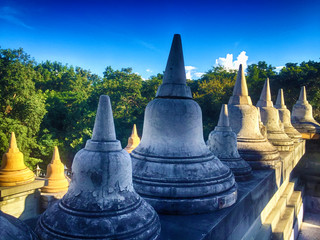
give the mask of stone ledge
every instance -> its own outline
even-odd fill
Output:
[[[44,186],[46,182],[46,180],[45,179],[37,178],[37,179],[30,183],[25,184],[17,186],[5,187],[0,187],[0,199],[2,199],[5,197],[9,197],[9,196],[32,190],[38,189]]]

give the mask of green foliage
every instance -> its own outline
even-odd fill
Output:
[[[147,80],[143,80],[140,76],[132,72],[132,68],[124,68],[120,70],[115,70],[108,66],[101,77],[81,68],[48,61],[38,64],[20,49],[14,50],[0,48],[0,153],[4,153],[8,148],[10,133],[14,130],[17,138],[18,146],[25,156],[26,163],[30,168],[35,168],[36,164],[40,163],[41,168],[45,169],[50,160],[54,146],[58,146],[62,160],[70,166],[75,153],[84,146],[85,142],[91,137],[99,96],[103,94],[109,95],[111,99],[115,125],[118,139],[122,141],[122,147],[126,146],[133,124],[137,124],[139,133],[141,137],[145,107],[155,97],[158,87],[162,83],[163,75],[159,73]],[[278,73],[274,72],[275,68],[262,61],[257,64],[248,65],[247,78],[249,92],[254,104],[258,101],[265,79],[269,77],[274,102],[279,87],[284,89],[286,104],[290,110],[299,96],[300,87],[306,85],[309,102],[313,105],[315,118],[320,121],[320,63],[312,61],[303,62],[299,65],[295,63],[289,63]],[[209,133],[216,126],[222,104],[228,103],[236,79],[237,71],[227,71],[219,66],[211,69],[197,81],[186,80],[192,91],[194,99],[198,102],[202,110],[204,133],[205,140]]]
[[[213,129],[216,125],[218,120],[221,107],[222,104],[227,104],[229,98],[232,94],[232,90],[235,83],[236,76],[237,72],[233,71],[228,72],[220,66],[219,67],[215,67],[203,75],[201,79],[197,81],[198,86],[196,91],[194,91],[193,96],[200,106],[202,110],[204,131],[204,136],[206,140],[208,135]],[[195,88],[195,86],[192,87]]]

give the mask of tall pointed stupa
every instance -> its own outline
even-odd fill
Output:
[[[210,132],[208,139],[207,144],[210,150],[225,164],[231,169],[235,176],[236,180],[247,180],[251,176],[252,170],[249,164],[242,158],[238,152],[237,147],[237,136],[232,130],[229,124],[228,109],[226,104],[223,104],[221,110],[218,124],[215,128],[214,131]]]
[[[308,134],[320,134],[320,125],[313,117],[312,107],[307,100],[307,98],[306,89],[304,85],[301,89],[299,98],[295,105],[293,107],[291,119],[292,124],[303,136],[307,137]]]
[[[104,95],[100,97],[95,123],[91,140],[88,140],[84,149],[80,150],[75,157],[72,166],[72,179],[68,191],[61,200],[55,203],[42,214],[37,223],[36,232],[41,239],[157,239],[160,231],[160,224],[159,219],[154,209],[141,198],[135,191],[132,184],[132,169],[130,155],[124,150],[122,150],[121,144],[116,138],[110,100],[108,96]]]
[[[48,164],[47,169],[47,173],[45,177],[47,179],[48,183],[47,185],[42,188],[41,187],[41,192],[50,193],[54,193],[63,192],[68,190],[69,182],[66,177],[64,171],[64,166],[61,161],[58,148],[59,147],[55,146],[52,158],[51,163]]]
[[[231,170],[218,159],[207,147],[203,139],[202,114],[199,105],[192,98],[190,89],[186,84],[186,79],[180,34],[174,36],[162,84],[159,88],[155,99],[148,104],[145,111],[142,140],[139,145],[131,154],[133,165],[133,180],[135,189],[143,197],[159,212],[171,214],[185,214],[202,213],[212,211],[229,206],[235,203],[237,196],[237,190],[235,180]]]
[[[262,90],[260,98],[256,106],[260,108],[261,119],[263,123],[267,129],[267,137],[270,142],[280,151],[294,151],[294,144],[292,139],[285,133],[280,120],[279,115],[279,111],[273,107],[273,103],[271,99],[271,93],[270,88],[269,79],[267,78],[264,84],[263,90]]]
[[[35,176],[33,172],[26,166],[24,162],[23,155],[17,146],[16,138],[14,132],[12,132],[10,139],[9,147],[6,153],[3,154],[1,167],[0,170],[0,186],[15,186],[25,184],[31,182],[35,180]]]
[[[246,160],[250,164],[253,169],[270,168],[275,168],[281,164],[279,152],[277,150],[260,132],[259,115],[257,108],[253,105],[249,95],[243,68],[241,63],[240,65],[235,85],[233,92],[233,96],[230,97],[228,105],[230,127],[237,135],[238,150],[242,158]]]
[[[279,89],[275,106],[278,110],[280,119],[283,124],[285,133],[295,142],[300,142],[302,137],[301,133],[300,133],[292,126],[291,121],[291,114],[289,110],[287,108],[285,104],[284,98],[283,89]]]
[[[132,133],[130,137],[128,139],[128,144],[125,149],[128,153],[130,153],[139,145],[140,141],[140,139],[137,133],[137,131],[136,124],[134,124],[132,131]]]

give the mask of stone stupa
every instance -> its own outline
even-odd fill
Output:
[[[229,124],[228,109],[226,104],[223,104],[221,110],[219,119],[218,124],[215,128],[214,131],[210,132],[208,139],[207,144],[209,148],[213,153],[215,155],[225,164],[230,168],[235,176],[236,180],[247,180],[252,175],[252,170],[250,166],[240,155],[237,149],[237,136],[232,130]]]
[[[45,178],[47,179],[48,183],[48,184],[41,189],[41,192],[50,193],[54,193],[63,192],[68,190],[69,182],[65,175],[64,169],[64,165],[62,163],[60,159],[59,151],[57,146],[55,146],[52,158],[51,163],[48,164],[47,168],[47,172]]]
[[[228,105],[229,119],[230,125],[232,129],[237,135],[237,141],[239,154],[250,164],[253,169],[276,168],[281,165],[279,152],[277,150],[260,132],[259,113],[256,107],[252,105],[251,97],[249,95],[242,64],[240,64],[238,73],[232,96],[230,97]]]
[[[132,133],[130,137],[128,139],[128,144],[125,148],[125,150],[129,153],[130,153],[139,145],[140,141],[140,139],[137,133],[136,124],[134,124],[132,131]]]
[[[35,181],[35,174],[25,165],[23,153],[22,154],[17,146],[17,144],[15,135],[12,131],[10,139],[9,147],[6,153],[3,154],[1,167],[0,170],[0,186],[3,187],[14,186],[26,184]]]
[[[200,107],[192,98],[191,90],[186,84],[186,76],[180,35],[175,34],[173,40],[162,84],[158,89],[155,99],[148,104],[145,111],[142,140],[139,145],[131,154],[133,165],[133,180],[136,191],[150,203],[158,212],[170,214],[186,214],[203,213],[230,206],[235,203],[237,196],[237,189],[234,176],[231,170],[218,159],[208,148],[203,140],[202,115]]]
[[[312,107],[307,100],[307,96],[305,87],[304,85],[301,89],[298,101],[296,103],[293,107],[291,118],[292,125],[301,133],[303,137],[309,138],[309,135],[320,134],[320,125],[313,117]]]
[[[285,133],[296,143],[301,141],[302,135],[292,126],[291,121],[291,114],[289,110],[287,108],[285,104],[284,98],[283,89],[279,89],[277,97],[276,104],[273,106],[278,109],[280,119],[283,124]]]
[[[279,111],[273,107],[273,103],[271,99],[271,94],[269,81],[268,77],[265,82],[261,93],[260,98],[256,106],[260,109],[261,120],[266,127],[267,131],[267,137],[270,142],[280,151],[286,151],[286,152],[294,150],[294,143],[292,139],[285,133],[284,129],[279,117]]]
[[[130,156],[126,151],[122,149],[121,144],[116,137],[110,100],[108,96],[103,95],[100,98],[95,122],[91,140],[88,140],[84,149],[80,150],[75,156],[72,166],[72,179],[68,191],[61,200],[55,203],[44,212],[40,217],[35,231],[41,239],[157,239],[160,232],[160,224],[158,216],[152,207],[148,204],[135,192],[132,182],[132,169]]]

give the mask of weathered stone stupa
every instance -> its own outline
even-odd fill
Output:
[[[79,151],[75,157],[72,166],[72,178],[68,192],[64,195],[63,199],[55,203],[45,211],[40,218],[36,228],[36,232],[41,239],[157,239],[160,231],[160,226],[159,219],[154,209],[141,198],[134,190],[132,183],[132,171],[131,160],[129,154],[121,148],[121,144],[116,138],[110,100],[108,96],[101,96],[100,99],[93,131],[92,139],[87,141],[85,148]]]
[[[248,94],[248,90],[242,64],[240,64],[235,86],[233,90],[233,96],[230,97],[228,105],[230,127],[237,135],[238,150],[242,158],[246,160],[250,164],[253,169],[270,168],[274,168],[280,164],[280,156],[278,150],[260,133],[259,116],[257,108],[253,105],[250,97]]]
[[[162,84],[158,89],[155,99],[146,106],[142,138],[139,145],[131,154],[133,165],[133,176],[134,186],[138,193],[142,196],[159,212],[171,214],[189,214],[206,212],[230,206],[236,201],[237,193],[235,180],[231,170],[212,154],[204,142],[203,135],[201,110],[198,104],[192,100],[191,90],[186,84],[186,79],[180,34],[174,36]]]
[[[292,126],[291,121],[291,114],[289,110],[287,108],[285,104],[284,98],[283,89],[279,89],[277,97],[276,104],[273,106],[278,109],[280,119],[283,124],[285,133],[295,142],[300,142],[302,137],[302,135]]]
[[[314,120],[312,111],[312,107],[307,100],[307,98],[305,86],[304,85],[301,89],[299,98],[295,105],[293,107],[291,119],[292,125],[303,135],[311,134],[320,133],[320,124],[316,121]]]
[[[47,173],[45,177],[47,179],[48,183],[48,184],[41,189],[42,192],[49,193],[54,193],[66,191],[68,190],[69,182],[66,177],[64,171],[64,165],[62,164],[57,146],[55,146],[51,162],[47,167]]]
[[[134,124],[131,136],[128,139],[128,144],[125,149],[128,153],[130,153],[139,145],[140,141],[140,139],[137,133],[136,124]]]
[[[273,107],[273,103],[271,99],[271,93],[270,88],[269,79],[267,78],[264,84],[264,86],[260,96],[260,98],[256,106],[260,108],[260,113],[262,122],[266,126],[267,130],[267,137],[270,142],[280,151],[293,151],[294,148],[293,141],[284,131],[282,124],[279,117],[279,111]]]
[[[0,172],[0,186],[15,186],[25,184],[31,182],[35,180],[35,176],[33,172],[26,166],[24,162],[23,155],[17,146],[16,138],[14,133],[12,131],[9,146],[7,153],[3,154],[1,167]]]
[[[236,180],[247,180],[251,176],[252,170],[249,164],[242,158],[238,152],[237,147],[237,136],[232,130],[229,124],[228,109],[226,104],[223,104],[221,110],[219,119],[218,124],[215,128],[214,131],[210,132],[208,139],[207,144],[209,148],[213,153],[215,155],[225,164],[231,169],[235,176]]]

